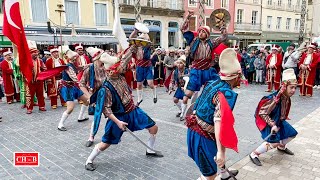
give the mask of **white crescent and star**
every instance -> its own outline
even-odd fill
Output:
[[[15,3],[18,3],[18,0],[5,0],[5,11],[8,22],[10,25],[20,30],[20,29],[15,23],[12,19],[10,14],[11,8]]]

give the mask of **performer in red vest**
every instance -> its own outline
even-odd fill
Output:
[[[85,53],[84,55],[84,49],[82,45],[81,46],[81,42],[80,44],[75,44],[74,46],[75,48],[75,52],[77,52],[79,56],[79,57],[76,62],[75,64],[78,70],[78,79],[81,79],[83,73],[83,69],[86,65],[91,63],[91,62],[89,58]]]
[[[31,114],[33,109],[34,104],[33,100],[35,93],[37,98],[40,112],[41,111],[46,111],[45,107],[44,96],[44,85],[43,81],[38,81],[37,78],[38,74],[42,71],[46,70],[45,64],[43,62],[38,56],[39,52],[37,48],[36,42],[28,40],[28,44],[30,52],[32,57],[33,63],[33,70],[32,68],[33,73],[33,77],[31,82],[26,82],[26,98],[27,114]]]
[[[15,98],[17,102],[20,102],[20,94],[16,92],[18,87],[17,87],[14,81],[13,72],[13,66],[12,62],[13,60],[12,53],[10,49],[9,49],[3,53],[4,59],[1,63],[2,75],[3,77],[4,91],[7,101],[8,104],[11,104]]]
[[[298,65],[299,69],[300,69],[298,85],[300,86],[300,96],[304,96],[306,95],[310,97],[313,95],[313,87],[316,74],[316,68],[318,61],[318,55],[316,51],[318,46],[317,43],[311,43],[308,47],[308,48],[307,52],[303,54]]]
[[[56,109],[57,108],[57,104],[58,90],[57,90],[59,82],[60,82],[61,78],[61,74],[57,75],[59,76],[53,77],[47,80],[47,84],[48,96],[50,97],[51,101],[51,105],[52,109]],[[64,65],[65,65],[64,61],[60,58],[59,57],[59,52],[57,47],[51,46],[48,48],[52,56],[47,60],[45,64],[48,70]],[[60,97],[61,104],[62,106],[66,106],[66,102],[61,98]]]
[[[267,92],[271,92],[274,85],[274,89],[277,91],[279,89],[280,85],[281,70],[282,64],[282,55],[280,52],[280,46],[276,45],[273,45],[272,48],[272,52],[271,54],[267,56],[266,63],[267,73],[266,71],[267,77],[268,88]]]

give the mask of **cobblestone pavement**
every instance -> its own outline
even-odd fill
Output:
[[[318,127],[320,126],[320,108],[319,108],[298,122],[293,125],[299,133],[297,137],[293,141],[288,144],[288,148],[296,154],[294,156],[286,155],[278,151],[274,150],[261,155],[260,159],[263,165],[259,167],[252,163],[249,157],[246,157],[236,163],[231,167],[241,170],[237,177],[238,179],[251,180],[255,179],[260,180],[266,179],[291,180],[300,180],[304,179],[309,180],[320,180],[320,144],[319,140],[318,135],[320,131]]]
[[[153,104],[150,90],[145,88],[145,97],[141,107],[159,124],[159,132],[157,138],[157,149],[162,151],[165,157],[153,159],[145,157],[145,148],[126,132],[120,144],[110,148],[99,155],[95,162],[98,166],[96,171],[90,173],[84,169],[84,164],[92,149],[83,146],[88,137],[92,116],[89,121],[81,123],[77,122],[79,107],[78,105],[65,124],[68,131],[62,133],[56,129],[64,108],[60,107],[51,111],[48,99],[46,103],[48,112],[40,113],[36,106],[32,115],[25,114],[25,110],[20,109],[20,104],[16,103],[9,105],[0,102],[0,114],[3,118],[0,124],[0,179],[104,179],[196,179],[200,173],[194,162],[187,156],[186,135],[186,126],[174,116],[178,112],[172,101],[172,96],[167,95],[162,88],[158,88],[158,104]],[[258,102],[265,93],[266,86],[252,86],[234,90],[239,93],[238,100],[234,111],[236,120],[236,129],[239,139],[239,154],[229,151],[227,165],[229,166],[242,159],[262,142],[259,133],[255,125],[253,115]],[[320,91],[316,91],[313,98],[294,96],[292,102],[292,110],[290,116],[292,125],[319,107]],[[13,166],[13,153],[17,151],[36,151],[40,153],[40,166],[33,168],[18,168]],[[134,133],[146,142],[148,138],[147,130]],[[105,126],[101,123],[99,131],[96,137],[96,142],[99,142]],[[293,158],[299,158],[302,153],[298,154]]]

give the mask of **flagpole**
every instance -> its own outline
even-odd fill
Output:
[[[62,47],[62,13],[63,13],[66,11],[63,9],[64,5],[60,2],[59,1],[57,5],[58,9],[56,10],[55,11],[59,13],[60,17],[60,25],[59,23],[60,29],[60,44]]]

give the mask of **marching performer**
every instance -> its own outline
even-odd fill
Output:
[[[250,158],[253,163],[258,166],[261,166],[261,163],[258,157],[262,154],[272,149],[276,148],[280,151],[290,155],[294,155],[294,153],[287,148],[287,144],[298,134],[296,130],[286,121],[288,119],[288,115],[290,111],[291,103],[291,98],[294,94],[297,86],[297,82],[295,74],[294,69],[288,69],[283,71],[281,89],[277,92],[273,93],[268,96],[263,97],[260,101],[256,110],[255,116],[256,120],[256,124],[258,128],[261,133],[262,137],[266,142],[264,142],[254,151],[249,155]]]
[[[5,97],[6,95],[7,103],[9,104],[13,103],[13,101],[15,98],[17,102],[20,102],[20,97],[19,88],[15,82],[14,74],[13,69],[13,60],[12,53],[10,49],[6,50],[8,51],[3,52],[4,59],[1,63],[2,74],[3,78],[4,90]]]
[[[151,51],[150,44],[151,42],[148,34],[146,33],[141,33],[137,38],[138,30],[135,28],[133,32],[131,34],[128,40],[133,39],[137,39],[140,41],[140,45],[138,45],[137,50],[132,56],[135,60],[136,68],[137,90],[137,97],[138,95],[137,105],[139,105],[143,100],[143,86],[142,86],[144,81],[147,80],[149,86],[153,91],[153,102],[156,103],[157,101],[156,87],[154,86],[153,79],[153,69],[151,59]]]
[[[186,95],[183,99],[182,110],[181,117],[183,117],[187,106],[188,99],[190,99],[195,91],[199,91],[202,86],[209,80],[219,79],[218,75],[214,68],[211,67],[213,59],[212,52],[220,43],[224,42],[227,38],[227,33],[226,29],[222,26],[221,31],[222,35],[215,39],[210,39],[210,27],[204,26],[199,27],[198,32],[192,32],[187,30],[189,25],[189,20],[193,13],[189,11],[189,13],[181,29],[183,35],[187,42],[187,44],[190,48],[191,52],[190,53],[191,63],[190,78],[189,82],[185,91],[185,95]]]
[[[221,53],[219,61],[220,71],[220,78],[215,79],[207,82],[200,96],[194,105],[192,114],[186,116],[186,124],[188,128],[187,136],[188,150],[188,154],[195,162],[199,168],[202,174],[198,180],[212,180],[216,178],[218,166],[221,171],[221,179],[227,179],[238,174],[237,170],[229,171],[233,174],[231,175],[225,170],[226,148],[230,148],[238,152],[237,144],[238,140],[233,126],[234,124],[234,119],[232,111],[236,103],[237,95],[232,89],[239,85],[242,76],[240,63],[238,61],[236,52],[231,48],[227,48]]]
[[[271,92],[274,86],[275,91],[277,91],[279,89],[280,85],[281,69],[282,65],[282,59],[283,61],[282,55],[280,52],[281,49],[279,45],[273,45],[272,48],[272,52],[271,54],[267,56],[266,61],[267,71],[266,76],[268,85],[268,89],[267,92]]]
[[[186,63],[186,59],[185,55],[181,55],[177,60],[175,63],[177,68],[174,71],[170,89],[170,94],[172,90],[173,92],[174,87],[176,87],[176,91],[173,98],[173,101],[179,109],[179,113],[175,116],[178,117],[180,117],[181,113],[181,101],[179,100],[183,100],[184,95],[185,97],[184,90],[185,82],[183,78],[187,75],[189,74],[189,70],[185,67]],[[180,120],[182,120],[181,118]]]
[[[300,70],[299,76],[299,80],[298,84],[300,87],[300,96],[306,96],[306,95],[310,97],[313,95],[313,87],[315,79],[316,73],[316,69],[318,61],[319,56],[317,52],[316,53],[317,47],[317,43],[311,43],[308,47],[308,48],[307,52],[303,54],[298,65],[298,66]]]
[[[70,50],[68,46],[58,47],[62,51],[63,57],[66,60],[68,68],[62,72],[62,79],[60,84],[58,88],[60,95],[66,103],[67,105],[67,110],[63,112],[61,119],[58,125],[58,130],[62,131],[66,131],[67,130],[64,126],[65,121],[74,109],[74,99],[78,99],[82,100],[84,105],[87,106],[89,105],[89,97],[86,96],[80,89],[78,80],[77,75],[77,69],[75,65],[76,60],[80,56],[75,52],[71,50]],[[84,118],[86,119],[78,119],[78,122],[88,120],[88,118]]]
[[[84,53],[84,49],[81,43],[80,44],[76,44],[74,45],[75,49],[75,52],[78,53],[79,57],[76,62],[75,65],[77,67],[78,71],[78,79],[81,79],[83,72],[83,70],[86,65],[91,63],[91,62],[88,56]]]
[[[86,50],[90,55],[92,58],[93,63],[92,63],[85,68],[83,75],[80,81],[80,88],[82,92],[87,96],[85,97],[89,97],[98,90],[99,90],[104,81],[105,81],[106,77],[105,69],[103,63],[100,58],[103,52],[103,50],[98,48],[88,47]],[[80,112],[78,120],[79,119],[85,119],[84,115],[87,113],[88,107],[83,104],[82,103]],[[92,124],[89,138],[87,142],[86,141],[86,146],[89,147],[93,144],[94,139],[93,132],[93,121]]]
[[[157,86],[162,86],[164,81],[164,63],[163,65],[164,55],[163,57],[161,48],[158,47],[153,54],[151,58],[152,59],[152,63],[154,67],[154,85]]]
[[[41,59],[38,57],[39,51],[37,48],[36,42],[34,41],[29,41],[28,39],[28,44],[30,52],[32,57],[33,63],[33,78],[31,82],[25,82],[26,87],[26,100],[27,114],[31,114],[33,109],[34,103],[34,96],[36,95],[38,102],[39,110],[42,111],[46,111],[45,107],[44,94],[44,82],[42,81],[37,80],[38,75],[41,71],[45,71],[47,69],[45,65]]]
[[[61,73],[59,76],[53,77],[48,80],[47,81],[47,86],[48,96],[49,96],[51,101],[51,105],[52,109],[56,109],[57,107],[58,89],[58,84],[60,83],[61,79]],[[55,46],[50,46],[49,49],[51,56],[49,59],[47,59],[46,63],[45,63],[48,70],[64,65],[65,65],[64,61],[60,58],[59,57],[59,52],[58,48],[54,47]],[[61,104],[62,106],[66,106],[66,102],[60,97]]]
[[[118,144],[123,133],[127,128],[132,131],[136,131],[144,129],[148,129],[150,136],[148,143],[148,147],[154,148],[156,136],[158,128],[154,121],[141,109],[135,105],[130,91],[131,91],[126,82],[123,74],[126,70],[128,64],[132,57],[132,53],[136,52],[135,46],[131,45],[124,54],[120,62],[117,57],[107,56],[103,54],[101,58],[108,58],[105,60],[105,67],[107,71],[107,79],[104,83],[102,88],[96,93],[98,97],[94,96],[96,100],[91,99],[92,102],[96,102],[95,120],[94,132],[96,133],[98,129],[102,113],[109,118],[105,127],[105,133],[102,138],[102,142],[96,145],[86,162],[85,169],[91,171],[95,170],[95,166],[93,164],[94,159],[103,151],[105,150],[113,144]],[[161,154],[147,150],[146,155],[156,157],[162,157]]]

